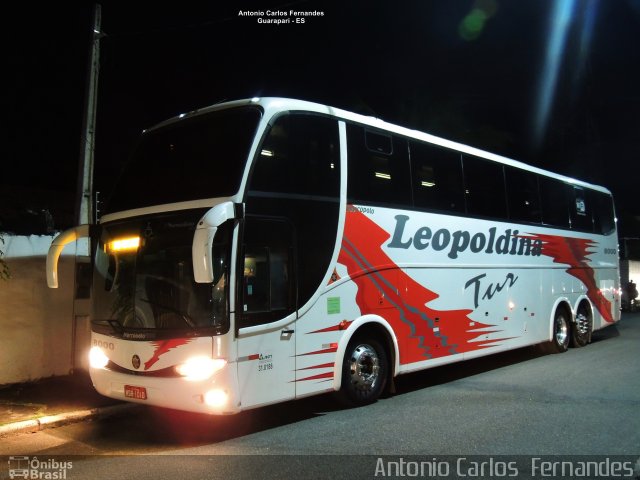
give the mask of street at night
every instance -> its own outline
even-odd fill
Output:
[[[263,408],[227,417],[213,417],[142,407],[119,418],[71,425],[31,434],[16,434],[2,439],[0,454],[51,457],[77,456],[67,478],[102,479],[107,469],[111,478],[174,478],[181,470],[198,478],[224,478],[232,464],[242,475],[244,455],[247,469],[256,455],[284,455],[277,463],[286,462],[290,454],[300,476],[314,471],[314,455],[373,456],[373,467],[377,456],[412,456],[419,458],[484,455],[492,456],[545,455],[575,456],[584,455],[637,455],[640,438],[640,418],[637,414],[640,403],[640,313],[626,313],[620,323],[595,333],[592,345],[557,355],[542,354],[537,348],[523,349],[471,362],[466,362],[399,377],[396,394],[364,408],[346,409],[338,406],[331,396],[316,397]],[[358,473],[354,478],[373,478],[371,471]],[[227,465],[208,457],[225,455]],[[142,458],[125,458],[121,455],[148,455]],[[338,464],[333,473],[345,475]],[[333,474],[327,470],[325,479]]]

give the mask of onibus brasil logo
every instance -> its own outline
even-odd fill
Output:
[[[51,480],[63,480],[68,478],[67,473],[73,466],[71,461],[61,461],[53,459],[40,460],[36,457],[20,456],[10,456],[8,460],[9,476],[12,479],[20,478],[24,479]]]

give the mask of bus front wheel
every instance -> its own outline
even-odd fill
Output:
[[[387,382],[389,367],[386,351],[377,339],[364,336],[359,336],[350,340],[345,353],[342,368],[342,378],[339,396],[344,403],[351,406],[357,406],[369,404],[375,402],[383,392]]]

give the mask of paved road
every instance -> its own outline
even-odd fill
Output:
[[[627,314],[619,324],[597,333],[589,346],[558,355],[544,355],[537,349],[526,349],[401,377],[397,381],[397,394],[364,408],[343,409],[326,396],[285,403],[230,417],[208,417],[143,407],[122,418],[68,426],[32,434],[18,435],[4,439],[0,445],[0,455],[115,455],[154,454],[171,455],[160,461],[156,456],[139,459],[87,458],[76,463],[74,472],[92,473],[94,478],[112,478],[121,469],[141,469],[145,474],[134,478],[161,478],[176,461],[174,455],[198,455],[180,467],[188,475],[216,471],[221,477],[235,478],[232,467],[240,455],[370,455],[415,456],[432,459],[448,455],[621,455],[640,456],[640,314]],[[281,468],[296,469],[296,457],[276,457]],[[330,475],[329,460],[316,462],[324,474]],[[210,455],[229,455],[223,463]],[[372,459],[365,468],[376,467]],[[288,479],[287,472],[277,474]]]

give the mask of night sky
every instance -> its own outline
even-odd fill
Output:
[[[524,0],[282,1],[262,2],[240,0],[232,3],[150,2],[102,1],[102,30],[96,151],[96,188],[106,198],[140,131],[171,116],[221,101],[258,96],[286,96],[325,103],[462,142],[610,188],[614,194],[620,218],[640,214],[636,196],[640,174],[640,0]],[[73,208],[73,192],[76,186],[92,7],[91,2],[56,2],[55,6],[20,7],[5,16],[2,51],[4,63],[2,154],[0,177],[0,213],[11,205],[52,207],[57,227],[67,227],[70,219],[58,211]],[[239,11],[272,10],[323,11],[323,16],[305,17],[305,24],[259,24],[256,17],[239,16]],[[625,235],[640,236],[640,232],[625,231]]]

